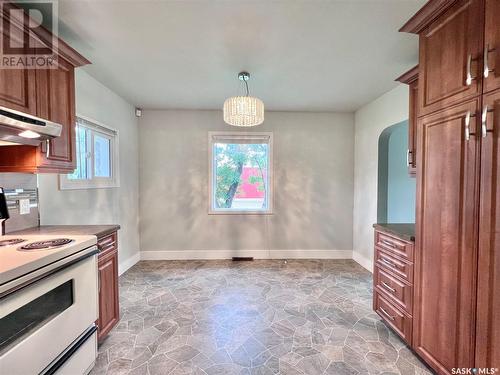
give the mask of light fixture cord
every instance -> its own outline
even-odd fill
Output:
[[[248,84],[247,80],[244,80],[246,88],[246,95],[248,98],[249,94],[249,91]]]

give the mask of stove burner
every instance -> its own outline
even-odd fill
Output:
[[[48,240],[29,243],[21,247],[20,249],[25,250],[34,250],[47,249],[60,247],[70,243],[74,241],[75,240],[64,238],[57,238],[59,239]]]
[[[15,245],[26,241],[26,240],[18,238],[14,238],[16,239],[1,240],[0,243],[0,247],[7,246]]]

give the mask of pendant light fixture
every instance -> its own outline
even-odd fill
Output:
[[[248,81],[251,75],[247,72],[240,72],[238,75],[239,80],[244,82],[246,89],[246,96],[241,96],[231,97],[225,100],[223,108],[224,120],[227,124],[234,126],[247,127],[256,126],[262,124],[264,120],[264,104],[260,99],[249,96]]]

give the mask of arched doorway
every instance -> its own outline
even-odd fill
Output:
[[[377,213],[377,221],[380,223],[415,223],[415,195],[416,183],[415,178],[411,178],[408,173],[406,156],[408,145],[408,122],[404,121],[388,127],[381,134],[379,138],[378,159],[378,190]]]

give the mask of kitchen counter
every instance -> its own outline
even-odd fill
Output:
[[[10,233],[9,235],[64,235],[70,236],[73,235],[95,235],[99,239],[120,229],[120,225],[43,225],[36,227],[30,228]]]
[[[395,236],[405,240],[415,242],[415,223],[378,223],[373,225],[374,228],[378,230]]]

